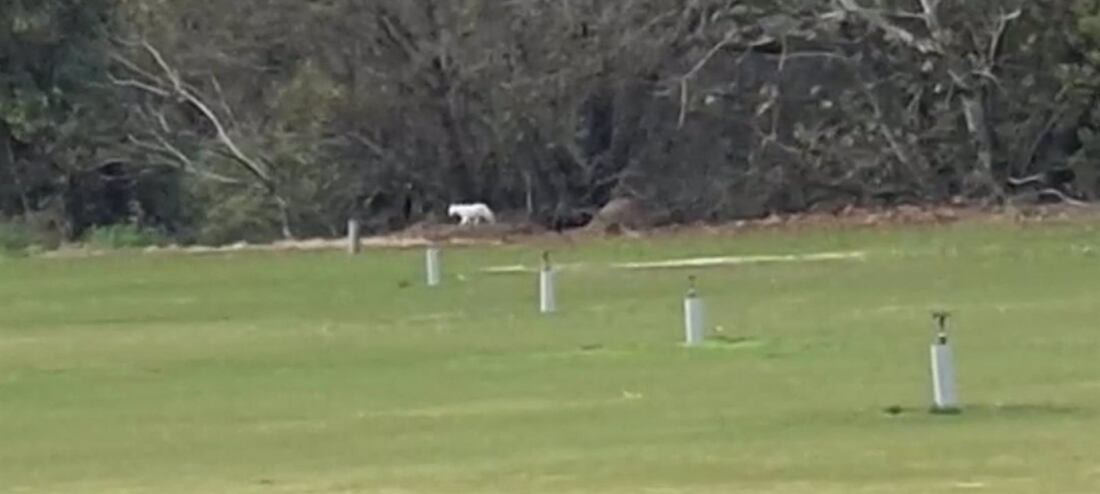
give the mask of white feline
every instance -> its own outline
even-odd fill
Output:
[[[471,223],[479,224],[483,221],[490,223],[495,223],[495,217],[491,209],[485,203],[473,203],[471,204],[452,204],[448,209],[448,216],[453,217],[457,216],[461,218],[460,225],[467,225]]]

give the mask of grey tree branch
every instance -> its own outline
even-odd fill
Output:
[[[234,139],[230,136],[221,120],[205,102],[188,89],[177,71],[170,66],[160,52],[147,41],[143,41],[142,46],[145,50],[156,62],[172,85],[176,95],[192,105],[214,126],[218,139],[231,153],[235,159],[251,173],[267,185],[273,185],[270,173],[264,165],[253,159],[241,150]]]
[[[124,67],[147,80],[143,81],[112,78],[113,82],[121,87],[134,88],[162,98],[174,98],[180,103],[186,104],[197,110],[210,125],[214,128],[217,142],[226,150],[227,157],[255,180],[268,194],[276,204],[280,212],[284,237],[292,239],[293,233],[290,224],[289,202],[281,196],[274,178],[269,168],[259,160],[254,158],[244,151],[230,134],[222,120],[214,110],[183,79],[179,71],[172,66],[158,49],[145,39],[129,45],[138,47],[153,60],[161,74],[156,75],[149,71],[142,69],[140,65],[117,53],[113,54],[112,58]],[[233,179],[191,166],[187,168],[200,176],[222,183],[231,183]],[[188,163],[187,157],[165,139],[161,139],[161,151],[173,156],[178,161],[183,157],[183,163]]]
[[[203,169],[195,164],[193,160],[172,144],[160,134],[154,134],[156,144],[144,141],[132,135],[128,136],[129,142],[138,147],[155,153],[164,154],[171,157],[171,162],[176,164],[173,167],[219,184],[240,186],[248,184],[240,180]]]
[[[882,12],[862,7],[854,0],[837,0],[842,8],[846,11],[857,15],[909,46],[924,54],[933,53],[939,51],[935,43],[931,40],[919,37],[910,31],[890,21]],[[934,19],[930,21],[926,11],[925,16],[926,22],[935,23]],[[896,13],[895,16],[905,16],[905,13]]]

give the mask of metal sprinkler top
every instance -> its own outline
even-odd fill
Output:
[[[545,270],[549,270],[551,268],[550,253],[549,251],[543,251],[542,256],[543,267]]]
[[[696,276],[691,274],[688,278],[688,284],[689,286],[687,294],[688,298],[693,298],[697,297],[698,293],[696,283]]]
[[[947,335],[948,325],[951,315],[948,311],[937,311],[932,314],[933,319],[935,322],[937,331],[936,340],[937,344],[943,345],[947,344]]]

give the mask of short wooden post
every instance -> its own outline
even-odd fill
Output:
[[[440,285],[441,281],[440,251],[438,247],[432,246],[426,250],[426,282],[429,287],[435,287]]]
[[[347,238],[348,243],[347,250],[350,255],[356,255],[360,253],[361,249],[361,233],[360,222],[356,219],[350,219],[348,222],[347,233],[348,237]]]
[[[556,311],[555,280],[553,269],[550,260],[550,256],[549,252],[543,252],[543,263],[539,275],[539,290],[540,312],[543,314],[549,314]]]

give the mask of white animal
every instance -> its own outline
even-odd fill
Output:
[[[448,209],[448,217],[454,217],[456,216],[461,218],[460,225],[467,225],[471,223],[479,224],[483,221],[490,223],[495,223],[495,216],[491,209],[484,203],[473,203],[471,204],[452,204]]]

